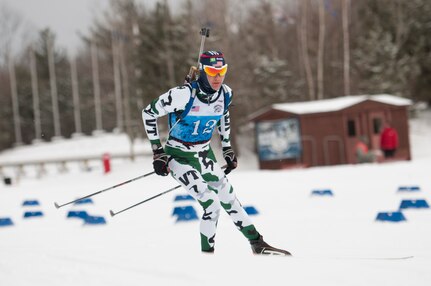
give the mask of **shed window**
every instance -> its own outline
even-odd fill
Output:
[[[355,121],[353,120],[348,120],[347,122],[347,126],[348,136],[351,137],[355,137],[356,135],[356,128]]]
[[[381,130],[382,126],[382,119],[380,118],[374,118],[373,121],[373,130],[374,134],[379,134]]]

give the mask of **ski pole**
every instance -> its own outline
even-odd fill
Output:
[[[178,186],[169,189],[154,196],[144,200],[140,202],[128,207],[117,212],[110,210],[110,213],[111,217],[112,217],[125,211],[140,205],[144,203],[154,199],[165,194],[175,190],[181,187],[181,185],[176,185]],[[228,165],[224,165],[223,167],[222,165],[222,169],[226,169]]]
[[[96,195],[118,187],[132,182],[151,175],[156,173],[155,172],[155,171],[148,173],[129,180],[113,186],[99,191],[88,195],[60,205],[56,202],[54,202],[55,207],[58,209],[62,207],[79,201]]]
[[[128,207],[117,212],[110,210],[110,213],[111,217],[112,217],[125,211],[135,207],[149,201],[154,199],[165,194],[170,192],[181,187],[181,185],[178,185],[178,186],[171,188],[163,192],[156,195],[145,200]]]

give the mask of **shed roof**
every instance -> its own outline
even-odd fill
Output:
[[[404,98],[387,94],[382,94],[378,95],[362,95],[346,96],[335,98],[304,102],[289,103],[273,104],[270,108],[282,111],[287,112],[298,114],[304,114],[317,113],[338,111],[349,107],[364,101],[369,100],[383,103],[398,106],[408,106],[412,104],[411,100]]]

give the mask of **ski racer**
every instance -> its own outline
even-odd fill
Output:
[[[287,251],[272,247],[264,241],[262,235],[258,232],[237,198],[233,189],[226,176],[237,167],[237,159],[231,146],[230,137],[230,117],[228,108],[232,101],[232,91],[230,87],[223,84],[228,68],[224,55],[218,51],[206,51],[200,55],[199,66],[200,75],[198,79],[182,86],[174,87],[151,102],[142,112],[143,121],[147,135],[152,145],[154,170],[158,175],[166,176],[170,173],[193,198],[197,200],[203,209],[203,215],[200,221],[201,251],[205,253],[213,253],[215,248],[215,240],[217,223],[222,208],[227,212],[235,225],[250,243],[252,250],[254,254],[265,254],[292,255]],[[213,132],[216,127],[220,136],[224,158],[228,164],[224,172],[218,164],[210,144]],[[158,126],[157,118],[168,115],[169,136],[165,145],[161,143]]]

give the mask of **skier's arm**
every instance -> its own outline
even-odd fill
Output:
[[[147,136],[151,143],[154,151],[154,146],[161,146],[158,124],[157,123],[157,119],[170,113],[175,112],[184,108],[188,101],[190,97],[190,89],[185,86],[181,86],[179,87],[173,88],[164,94],[159,97],[155,99],[146,107],[142,111],[142,117],[145,129]]]
[[[228,109],[223,115],[219,122],[218,123],[218,127],[217,129],[220,136],[221,143],[222,147],[231,147],[230,136],[230,130],[231,132],[230,123],[230,114]]]
[[[230,136],[231,129],[230,124],[230,116],[229,109],[228,109],[232,102],[233,94],[232,90],[228,87],[229,86],[224,85],[225,90],[223,91],[228,93],[230,97],[229,96],[229,101],[228,106],[222,117],[218,123],[218,127],[217,129],[220,136],[222,147],[231,147]]]
[[[187,87],[184,86],[180,87],[175,87],[151,102],[142,112],[143,121],[148,138],[150,140],[153,153],[153,168],[157,175],[166,176],[169,174],[168,162],[168,158],[160,141],[160,137],[157,122],[157,118],[184,108],[190,97],[190,91]]]
[[[235,154],[231,146],[231,139],[230,134],[231,130],[230,121],[230,114],[228,109],[227,109],[218,123],[218,132],[220,136],[223,153],[223,156],[227,163],[227,167],[224,172],[228,174],[237,167],[237,159]],[[229,88],[230,99],[229,97],[229,106],[232,101],[232,93]]]
[[[218,129],[219,135],[220,133],[221,142],[222,146],[223,156],[227,164],[227,166],[225,170],[224,169],[225,174],[228,174],[237,167],[237,159],[235,153],[232,148],[231,146],[230,135],[230,116],[229,111],[226,111],[225,113],[219,122]]]

